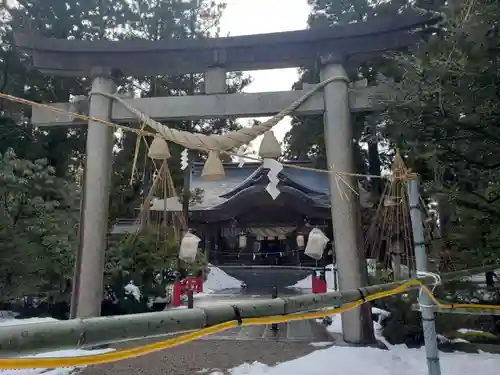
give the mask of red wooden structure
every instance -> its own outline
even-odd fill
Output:
[[[319,277],[317,273],[317,271],[313,271],[312,280],[312,292],[316,294],[322,293],[326,293],[327,291],[327,284],[324,270],[320,272]]]
[[[190,289],[194,293],[199,293],[203,292],[203,279],[200,275],[200,277],[188,277],[184,279],[179,282],[174,282],[174,285],[172,295],[172,301],[171,303],[173,307],[177,307],[181,305],[181,299],[182,295],[185,295]]]

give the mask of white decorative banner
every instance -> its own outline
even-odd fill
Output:
[[[236,161],[238,161],[239,162],[238,167],[241,168],[243,167],[245,163],[245,158],[242,156],[245,155],[248,151],[248,147],[247,145],[243,145],[238,148],[237,153],[239,156],[236,157]]]
[[[277,186],[279,182],[278,175],[283,169],[283,165],[277,161],[266,157],[263,161],[263,168],[270,169],[267,175],[270,181],[266,188],[266,190],[274,200],[278,197],[281,192],[280,191]]]
[[[181,157],[180,162],[181,166],[181,170],[185,170],[188,166],[189,164],[189,160],[188,149],[184,149],[181,153]]]

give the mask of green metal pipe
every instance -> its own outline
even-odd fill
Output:
[[[404,279],[403,281],[364,287],[357,290],[319,294],[308,294],[297,296],[238,303],[233,305],[208,306],[203,308],[168,310],[168,311],[108,317],[77,319],[47,323],[38,323],[8,326],[3,326],[0,330],[0,356],[26,355],[57,350],[86,347],[167,335],[204,328],[235,319],[235,308],[237,308],[242,318],[263,317],[291,314],[310,311],[328,307],[339,306],[378,292],[387,291],[405,283]],[[467,270],[450,273],[441,276],[444,281],[476,273],[499,268],[499,266],[489,266],[471,270]],[[426,276],[418,279],[430,286],[434,281],[434,277]]]
[[[371,286],[355,290],[340,292],[331,292],[323,294],[309,294],[297,296],[239,303],[232,305],[209,306],[202,308],[168,310],[168,311],[108,317],[77,319],[47,323],[38,323],[8,326],[3,326],[0,330],[0,355],[4,356],[19,355],[24,355],[63,349],[89,347],[117,342],[160,336],[208,327],[224,322],[236,319],[235,308],[239,311],[241,318],[263,317],[292,314],[345,304],[377,292],[389,290],[404,283],[404,281],[394,283]],[[433,282],[432,276],[420,279],[428,284]]]

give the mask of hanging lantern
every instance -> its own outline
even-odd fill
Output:
[[[152,159],[158,160],[162,160],[169,159],[171,156],[168,146],[167,142],[163,138],[159,137],[155,137],[152,142],[149,149],[148,153],[148,157]]]
[[[303,249],[305,246],[305,239],[303,234],[299,232],[297,235],[296,240],[297,246],[299,249]]]
[[[179,256],[180,259],[188,263],[192,263],[195,261],[198,250],[198,246],[201,239],[192,233],[188,232],[183,238],[180,245]]]
[[[208,157],[201,174],[201,177],[206,180],[219,180],[224,178],[225,176],[224,168],[219,156],[218,152],[214,151],[210,151]]]
[[[319,261],[322,257],[325,248],[329,240],[327,236],[318,228],[313,228],[309,234],[308,241],[305,250],[305,254],[312,258]]]
[[[241,249],[243,249],[247,247],[247,237],[246,233],[242,232],[241,232],[238,237],[239,247]]]

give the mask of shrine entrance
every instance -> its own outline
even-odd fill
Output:
[[[296,229],[295,227],[277,227],[270,226],[266,227],[230,228],[223,228],[222,231],[224,245],[219,252],[221,256],[218,260],[218,264],[245,264],[274,265],[295,264],[297,259],[293,257],[297,252],[297,246],[294,240]]]
[[[441,16],[403,13],[395,19],[376,19],[355,24],[339,25],[321,30],[303,30],[270,34],[194,40],[176,40],[145,42],[136,40],[110,41],[96,41],[47,39],[31,34],[15,33],[16,48],[32,57],[34,68],[45,74],[86,77],[92,80],[91,100],[72,103],[52,103],[51,107],[34,105],[31,122],[39,126],[81,125],[83,116],[88,121],[86,169],[82,207],[81,243],[75,283],[75,304],[78,318],[99,316],[107,232],[113,133],[111,127],[103,126],[102,122],[128,123],[140,119],[155,131],[156,138],[176,143],[184,147],[207,152],[211,175],[223,176],[225,171],[212,168],[221,166],[218,154],[248,143],[260,135],[272,135],[269,131],[285,115],[323,114],[325,121],[325,141],[328,166],[342,173],[353,173],[353,132],[350,122],[350,112],[378,110],[379,102],[376,96],[377,87],[367,87],[368,83],[350,84],[349,70],[387,51],[404,49],[418,41],[423,32],[430,32]],[[252,210],[252,205],[260,201],[259,194],[266,191],[286,209],[286,222],[295,224],[299,228],[319,220],[334,226],[337,263],[340,269],[339,282],[341,290],[356,289],[363,286],[362,258],[357,250],[359,241],[358,204],[356,188],[341,194],[336,173],[326,173],[325,184],[313,184],[307,176],[298,176],[299,170],[288,170],[276,160],[279,155],[261,152],[263,165],[275,166],[271,174],[267,168],[260,168],[256,175],[248,174],[244,180],[209,181],[209,187],[205,190],[204,207],[196,204],[190,207],[188,189],[185,200],[189,218],[204,236],[206,252],[216,251],[221,229],[237,220],[237,227],[249,228],[237,206]],[[318,65],[321,80],[312,91],[306,90],[265,93],[228,93],[226,72]],[[205,95],[126,99],[115,94],[117,73],[122,77],[193,73],[204,73]],[[249,117],[267,116],[277,114],[272,121],[221,136],[180,133],[153,120],[190,120],[208,118]],[[343,336],[346,342],[361,343],[363,334],[361,308],[342,313]],[[264,173],[267,178],[264,185],[255,183]],[[355,185],[351,175],[348,184]]]
[[[191,174],[191,189],[201,192],[197,202],[190,207],[189,225],[203,241],[200,245],[210,263],[221,265],[253,265],[316,266],[316,262],[304,254],[304,248],[307,241],[307,236],[311,229],[317,227],[324,231],[329,238],[333,238],[331,223],[329,196],[329,183],[327,174],[305,169],[308,162],[295,161],[283,163],[284,168],[278,175],[280,194],[274,200],[266,190],[268,183],[268,170],[259,163],[247,163],[242,166],[237,163],[224,163],[225,177],[216,181],[207,180],[202,178],[203,164],[193,163]],[[369,194],[360,188],[361,206],[372,209],[368,198]],[[332,244],[328,244],[322,264],[331,264],[332,260],[331,254]],[[164,204],[160,201],[150,209],[152,215],[164,209]]]

